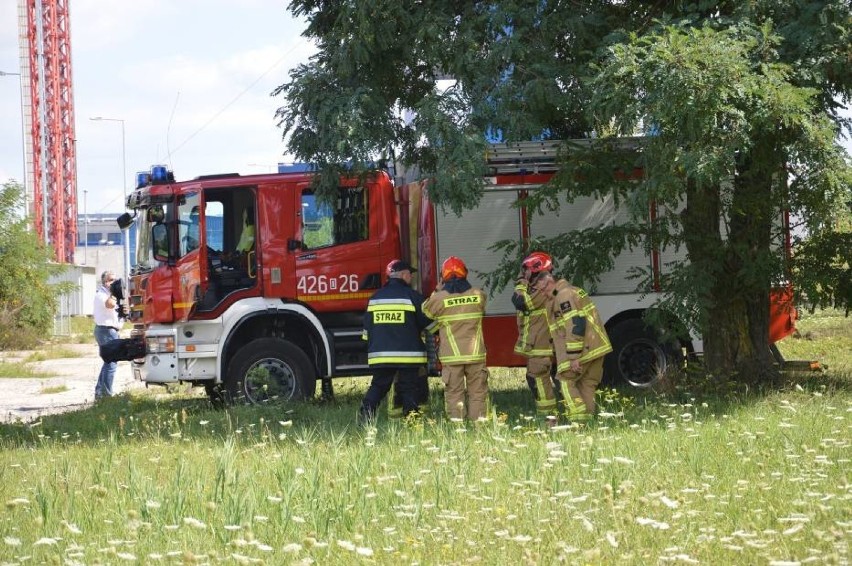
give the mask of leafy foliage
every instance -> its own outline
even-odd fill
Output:
[[[597,120],[613,125],[615,133],[630,134],[644,122],[653,124],[654,135],[649,137],[642,154],[646,176],[641,188],[656,203],[676,212],[685,199],[685,222],[695,208],[705,215],[704,231],[690,232],[673,220],[658,238],[690,248],[692,266],[682,265],[668,274],[671,292],[668,303],[673,310],[687,298],[701,303],[692,312],[709,315],[712,304],[719,301],[718,289],[706,284],[723,279],[738,280],[737,292],[761,291],[771,281],[784,279],[783,233],[779,222],[768,222],[789,206],[800,214],[804,225],[811,233],[824,223],[836,203],[849,189],[849,172],[834,141],[836,130],[818,108],[817,90],[790,83],[791,69],[778,60],[777,47],[781,40],[767,25],[757,28],[745,24],[721,30],[708,26],[684,29],[668,25],[658,33],[632,37],[630,43],[617,45],[593,82],[595,94],[591,107]],[[783,165],[795,176],[789,184],[782,178]],[[811,247],[819,248],[820,239],[813,239]],[[705,328],[710,320],[695,321]],[[809,289],[816,300],[817,286]]]
[[[852,73],[848,64],[852,34],[847,0],[800,1],[586,2],[496,0],[488,3],[362,1],[292,0],[289,9],[310,22],[305,35],[316,40],[320,51],[274,93],[285,99],[277,114],[291,150],[301,159],[316,163],[331,188],[342,169],[358,172],[389,156],[433,179],[429,197],[459,212],[476,204],[481,194],[486,137],[507,142],[535,139],[596,138],[589,144],[562,143],[559,174],[524,203],[533,213],[549,212],[585,196],[608,199],[629,217],[623,225],[570,231],[549,240],[499,243],[505,263],[486,276],[492,290],[511,281],[526,245],[534,245],[557,256],[560,273],[592,288],[598,276],[612,266],[613,257],[627,249],[685,249],[690,261],[667,265],[661,283],[670,288],[667,309],[703,332],[710,362],[729,370],[749,360],[764,368],[772,365],[766,341],[769,287],[774,282],[795,276],[814,304],[845,304],[849,262],[842,252],[845,240],[828,220],[840,204],[850,201],[850,165],[834,140],[845,124],[836,111],[852,95]],[[800,258],[832,269],[788,266],[779,218],[789,209],[800,233],[810,238]],[[648,289],[653,273],[638,271],[637,289]],[[615,137],[646,134],[628,146]]]
[[[0,191],[0,263],[3,267],[0,271],[0,349],[14,349],[30,347],[48,333],[53,321],[59,288],[48,283],[49,276],[62,268],[56,264],[51,264],[52,252],[49,248],[40,244],[35,233],[28,229],[28,221],[20,217],[23,193],[20,185],[9,181],[3,185]]]

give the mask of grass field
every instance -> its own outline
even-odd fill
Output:
[[[602,392],[600,420],[586,430],[548,429],[533,417],[533,403],[519,372],[500,369],[492,378],[495,418],[478,426],[446,422],[440,415],[441,393],[433,384],[433,418],[410,423],[380,419],[376,428],[358,429],[353,421],[366,381],[345,379],[336,388],[336,401],[214,411],[198,396],[122,395],[80,412],[46,418],[36,423],[0,427],[0,563],[91,563],[444,564],[646,564],[650,563],[757,564],[841,564],[849,561],[852,526],[850,350],[850,321],[835,313],[822,313],[801,322],[802,336],[780,345],[787,358],[822,359],[830,372],[794,376],[786,389],[766,395],[696,392],[682,386],[668,393],[628,398],[617,392]]]

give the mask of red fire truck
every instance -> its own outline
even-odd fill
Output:
[[[151,384],[186,382],[205,386],[212,398],[243,398],[253,403],[273,398],[298,399],[314,396],[317,380],[370,374],[360,327],[369,296],[386,282],[385,265],[394,258],[404,257],[419,267],[417,287],[427,296],[436,286],[441,260],[452,254],[463,258],[471,270],[472,284],[482,285],[477,273],[492,271],[500,258],[489,246],[500,240],[551,236],[567,230],[617,222],[622,214],[614,201],[579,199],[555,214],[529,219],[525,210],[512,204],[547,181],[553,173],[553,145],[530,143],[492,151],[493,171],[479,206],[459,217],[429,202],[427,181],[396,185],[387,173],[379,170],[364,180],[341,178],[336,203],[329,206],[314,196],[311,173],[284,173],[243,176],[236,174],[212,175],[179,182],[161,165],[137,176],[137,187],[127,200],[138,225],[137,263],[131,275],[129,301],[135,335],[144,338],[146,355],[132,364],[135,377]],[[701,339],[663,344],[641,318],[658,297],[654,289],[637,292],[635,282],[626,277],[632,266],[647,266],[659,273],[680,251],[654,250],[650,256],[641,250],[622,253],[611,271],[601,276],[594,298],[615,348],[607,361],[608,380],[646,387],[687,352],[701,353]],[[517,330],[510,285],[490,297],[484,328],[490,366],[522,366],[526,361],[512,352]],[[795,311],[786,300],[773,307],[773,341],[794,331]]]

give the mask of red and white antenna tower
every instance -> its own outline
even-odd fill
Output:
[[[77,235],[76,140],[72,78],[69,0],[19,0],[19,17],[22,83],[25,129],[29,134],[25,140],[27,190],[28,213],[41,240],[54,248],[56,262],[73,264]]]

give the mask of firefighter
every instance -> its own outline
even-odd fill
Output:
[[[417,271],[407,261],[393,260],[386,267],[388,282],[370,298],[364,317],[364,329],[362,338],[368,342],[368,364],[373,370],[373,378],[360,407],[359,422],[366,423],[375,420],[378,406],[387,394],[398,375],[397,389],[401,398],[404,416],[418,411],[418,391],[420,384],[420,370],[426,363],[427,356],[421,333],[431,321],[422,313],[423,296],[411,287],[412,273]]]
[[[543,252],[534,252],[524,260],[517,280],[512,298],[512,302],[517,311],[518,337],[514,351],[527,358],[526,379],[535,399],[536,411],[540,417],[551,417],[557,414],[557,394],[560,390],[558,380],[555,380],[555,365],[553,361],[553,347],[547,321],[546,310],[547,296],[543,293],[529,289],[529,279],[533,270],[552,272],[553,264],[551,257]]]
[[[430,327],[430,331],[439,333],[440,341],[438,356],[442,365],[442,377],[445,387],[445,404],[447,413],[451,419],[469,419],[473,421],[486,418],[488,411],[488,372],[485,361],[486,355],[482,324],[486,303],[486,295],[480,289],[472,287],[467,279],[468,269],[459,257],[451,256],[442,263],[441,276],[442,283],[423,304],[423,313],[435,321]]]
[[[594,304],[583,289],[573,286],[564,279],[557,280],[550,271],[535,265],[531,268],[530,287],[547,295],[546,314],[555,352],[558,379],[566,383],[567,389],[562,402],[566,418],[573,423],[584,424],[594,417],[595,410],[595,391],[602,378],[604,356],[613,349]]]

